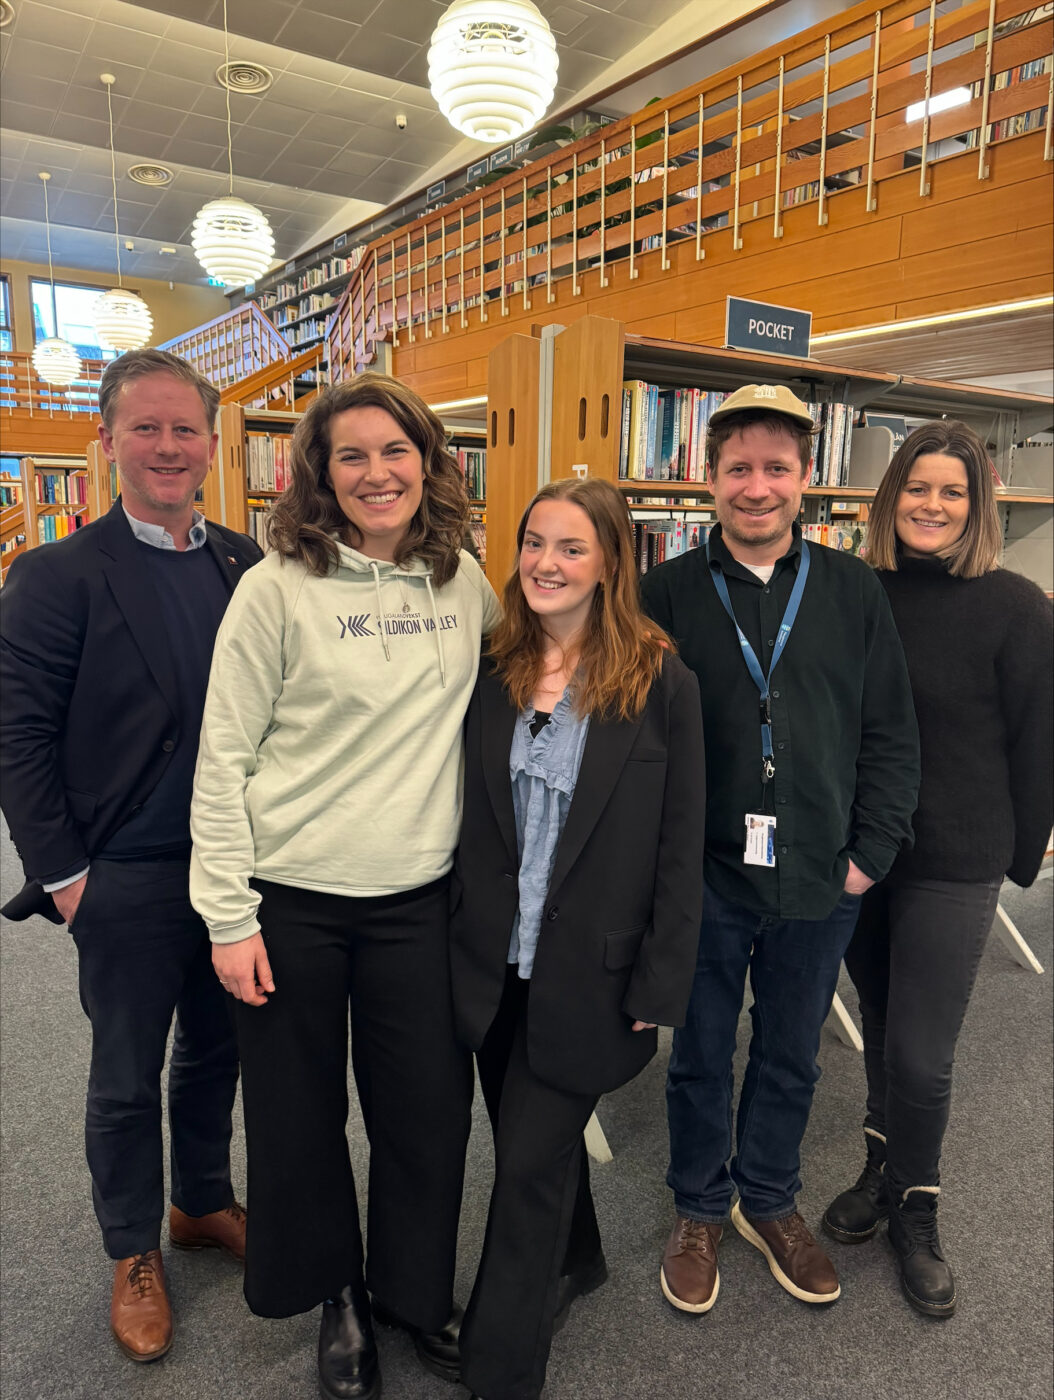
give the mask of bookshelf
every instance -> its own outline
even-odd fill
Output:
[[[111,502],[107,473],[101,471],[94,453],[84,459],[25,457],[20,461],[20,490],[25,548],[32,548],[62,538],[106,512]]]
[[[568,327],[544,327],[540,336],[510,335],[493,349],[489,358],[488,447],[492,475],[488,496],[488,534],[493,577],[504,577],[514,558],[515,529],[521,510],[542,480],[572,475],[576,468],[617,483],[633,508],[658,497],[664,510],[685,511],[690,501],[700,510],[709,497],[704,481],[620,480],[623,382],[636,379],[673,389],[686,387],[726,393],[751,382],[784,384],[806,403],[835,404],[905,417],[910,423],[946,416],[964,419],[979,432],[1006,487],[999,495],[1008,563],[1050,590],[1050,563],[1043,561],[1040,540],[1048,546],[1053,498],[1048,491],[1014,490],[1014,461],[1022,443],[1054,424],[1054,404],[1049,398],[875,371],[846,369],[820,363],[628,335],[621,322],[587,315]],[[821,527],[862,518],[861,508],[873,498],[874,488],[819,483],[806,490],[802,524]],[[643,519],[654,512],[639,510]]]
[[[27,547],[23,498],[22,478],[5,474],[0,477],[0,584],[14,559]]]

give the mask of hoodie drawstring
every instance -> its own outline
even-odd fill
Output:
[[[390,662],[391,658],[386,636],[385,617],[381,596],[379,568],[376,562],[371,560],[369,566],[374,578],[378,623],[378,628],[386,660]]]
[[[432,613],[434,635],[436,640],[440,675],[442,688],[446,688],[446,673],[445,658],[437,606],[429,574],[423,575]],[[386,661],[391,662],[390,650],[387,640],[386,619],[381,596],[380,571],[376,562],[371,559],[369,566],[374,580],[378,623],[378,627]],[[409,578],[415,575],[404,575]]]
[[[430,575],[425,575],[425,582],[431,606],[434,625],[434,633],[437,643],[441,684],[443,689],[446,685],[446,671],[442,637],[436,603],[432,587]]]

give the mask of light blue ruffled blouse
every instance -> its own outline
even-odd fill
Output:
[[[588,729],[588,717],[576,715],[567,689],[536,736],[532,736],[530,727],[536,713],[531,707],[517,717],[510,752],[510,773],[519,857],[519,910],[514,920],[507,962],[518,964],[518,977],[527,980],[531,976],[543,913],[556,853],[577,782]]]

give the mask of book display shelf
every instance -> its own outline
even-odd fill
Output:
[[[31,548],[60,539],[105,513],[111,503],[108,473],[100,468],[100,457],[93,452],[81,459],[62,457],[23,457],[20,462],[19,500],[5,507],[5,537],[11,542],[4,552],[3,562],[6,569],[21,547]],[[6,519],[8,513],[20,509],[22,518],[21,529],[15,529],[15,518]],[[5,482],[5,497],[12,487]]]
[[[644,539],[669,534],[674,550],[701,542],[713,517],[712,499],[696,463],[697,480],[669,480],[660,447],[651,478],[629,477],[634,444],[624,439],[624,385],[635,380],[663,391],[698,390],[715,402],[747,382],[784,384],[805,402],[820,406],[838,449],[819,464],[822,478],[804,492],[803,527],[811,537],[840,548],[859,547],[868,506],[888,455],[875,473],[876,430],[852,427],[861,410],[902,417],[908,426],[942,416],[963,419],[980,433],[1002,482],[999,499],[1006,545],[1004,563],[1052,589],[1050,447],[1028,447],[1028,440],[1052,429],[1054,401],[1045,397],[798,360],[629,335],[621,322],[587,316],[566,328],[545,327],[540,337],[512,335],[493,349],[489,361],[488,442],[491,470],[488,509],[490,553],[495,577],[503,577],[513,561],[515,529],[521,509],[541,481],[576,474],[606,477],[625,492]],[[644,562],[659,562],[669,551],[655,544]],[[854,467],[864,461],[866,484],[854,484]],[[649,469],[637,451],[636,469]]]

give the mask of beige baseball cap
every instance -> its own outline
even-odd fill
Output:
[[[765,411],[783,415],[805,429],[815,430],[815,423],[803,402],[784,386],[749,384],[738,389],[709,416],[709,423],[713,425],[734,413],[745,411]]]

